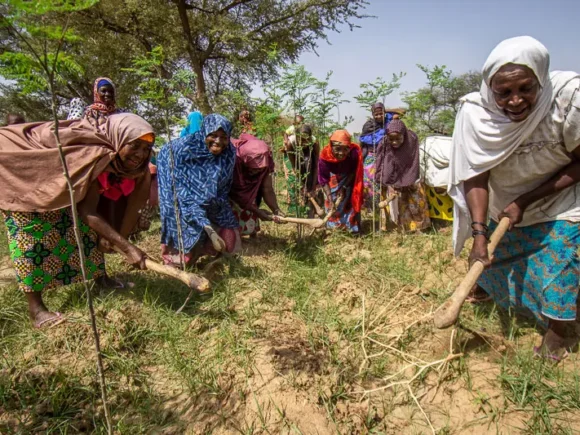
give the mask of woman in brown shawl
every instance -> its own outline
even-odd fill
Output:
[[[404,231],[418,231],[430,227],[428,206],[424,187],[420,180],[419,151],[419,143],[417,135],[406,128],[405,124],[400,119],[393,119],[387,127],[386,134],[379,145],[377,152],[377,163],[376,178],[382,187],[382,199],[392,199],[389,205],[389,213],[391,221]]]
[[[42,292],[47,289],[82,281],[79,254],[73,230],[70,198],[52,128],[54,123],[30,123],[0,128],[0,206],[7,230],[11,257],[15,268],[19,287],[27,296],[30,317],[35,327],[53,326],[65,320],[61,314],[49,311],[42,301]],[[154,138],[152,127],[139,116],[131,114],[111,115],[98,131],[87,119],[60,122],[59,127],[60,137],[75,194],[74,199],[78,206],[86,269],[89,279],[103,278],[105,274],[103,252],[110,252],[112,245],[121,250],[133,266],[144,269],[145,255],[140,249],[128,242],[126,238],[136,223],[139,210],[148,196],[150,179],[148,164]],[[108,222],[96,211],[102,198],[117,201],[122,197],[126,198],[126,214],[121,222]]]
[[[254,238],[260,230],[260,219],[272,222],[273,218],[268,212],[259,208],[262,198],[274,215],[284,216],[278,205],[273,185],[272,174],[274,170],[274,162],[270,148],[265,142],[249,134],[242,134],[239,139],[231,139],[236,149],[236,157],[232,187],[230,193],[230,198],[233,202],[233,210],[236,217],[239,221],[242,235],[249,235]]]

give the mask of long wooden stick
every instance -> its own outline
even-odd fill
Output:
[[[378,207],[381,208],[386,208],[393,200],[397,198],[397,194],[393,194],[383,201],[379,202]]]
[[[331,209],[322,219],[317,218],[317,219],[286,217],[277,216],[276,218],[281,222],[294,223],[298,224],[311,226],[312,228],[317,229],[324,227],[330,218],[335,212],[335,209]],[[344,198],[341,192],[337,197],[337,198],[334,204],[336,208],[337,208]]]
[[[148,258],[145,261],[147,269],[158,273],[172,277],[181,281],[189,287],[203,293],[210,291],[210,284],[207,279],[198,275],[180,270],[170,266],[160,264]],[[124,254],[118,247],[112,247],[117,253]]]
[[[317,229],[322,227],[325,223],[324,219],[317,218],[311,219],[307,218],[303,218],[285,217],[277,216],[277,219],[281,222],[301,224],[310,226]]]
[[[476,261],[470,268],[467,274],[450,298],[438,308],[434,314],[434,323],[437,328],[442,329],[451,326],[457,319],[463,304],[469,293],[484,270],[484,266],[482,262]],[[509,228],[510,223],[509,218],[505,217],[500,220],[497,227],[491,236],[488,248],[488,254],[490,259],[498,244]]]
[[[314,197],[308,192],[306,194],[309,200],[313,206],[317,215],[321,218],[324,218],[325,214],[323,209],[320,206]]]

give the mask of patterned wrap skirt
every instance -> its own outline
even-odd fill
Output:
[[[59,210],[42,213],[2,211],[7,230],[10,254],[16,273],[19,290],[26,292],[39,292],[61,286],[82,282],[83,278],[81,272],[79,255],[74,233],[72,214],[70,208],[64,208]],[[79,220],[85,258],[85,265],[88,279],[94,279],[104,275],[105,267],[103,254],[97,249],[97,234],[83,222]]]
[[[345,193],[343,200],[338,206],[336,211],[330,218],[327,223],[327,228],[334,229],[344,229],[352,233],[356,234],[360,232],[360,213],[355,212],[352,206],[352,201],[353,183],[347,186],[348,174],[331,174],[329,185],[331,192],[332,200],[336,201],[339,192],[343,190]],[[331,210],[332,204],[325,200],[325,209],[327,213]]]
[[[231,200],[232,209],[234,214],[239,222],[241,235],[254,235],[258,233],[261,229],[260,224],[260,220],[258,216],[255,212],[243,209],[237,204]]]
[[[411,232],[423,230],[429,228],[431,224],[428,203],[423,183],[419,182],[410,186],[396,189],[390,186],[386,189],[389,197],[395,190],[397,194],[397,199],[388,206],[391,219],[401,230]]]
[[[579,260],[577,251],[580,240],[580,224],[564,221],[554,221],[523,227],[517,227],[505,234],[494,254],[494,258],[491,268],[485,271],[478,283],[494,300],[500,306],[506,310],[512,308],[516,313],[533,318],[543,327],[548,327],[548,319],[571,321],[576,320],[578,289],[580,281]],[[493,220],[490,224],[490,232],[498,226]]]
[[[376,157],[373,151],[369,150],[367,156],[365,157],[363,165],[364,169],[364,206],[370,213],[375,209],[378,210],[378,204],[380,201],[380,187],[375,182],[375,175],[376,171],[375,164]],[[376,207],[373,209],[373,199]]]

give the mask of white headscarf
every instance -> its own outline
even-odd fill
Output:
[[[450,163],[448,192],[454,201],[454,243],[455,255],[459,254],[470,234],[471,221],[465,197],[463,182],[490,170],[504,161],[529,137],[549,112],[558,93],[567,83],[579,75],[571,72],[549,72],[550,57],[546,47],[534,38],[527,36],[523,36],[505,40],[495,47],[484,64],[482,72],[483,80],[479,93],[471,93],[462,98],[462,105],[456,119]],[[528,118],[521,122],[512,122],[496,104],[491,88],[491,81],[500,68],[507,64],[525,65],[534,72],[541,86],[536,104]]]

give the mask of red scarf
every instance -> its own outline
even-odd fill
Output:
[[[99,193],[105,197],[114,201],[116,201],[123,196],[129,196],[134,191],[136,183],[134,179],[123,178],[117,177],[108,172],[103,172],[98,176],[98,180],[101,186]]]
[[[320,158],[325,161],[332,163],[339,163],[342,161],[337,159],[332,152],[332,142],[334,141],[342,143],[349,146],[351,153],[353,149],[358,149],[358,160],[352,195],[351,199],[353,208],[356,213],[361,211],[363,200],[364,178],[364,173],[362,151],[359,145],[351,142],[351,135],[345,130],[337,130],[332,135],[328,144],[321,150]]]

